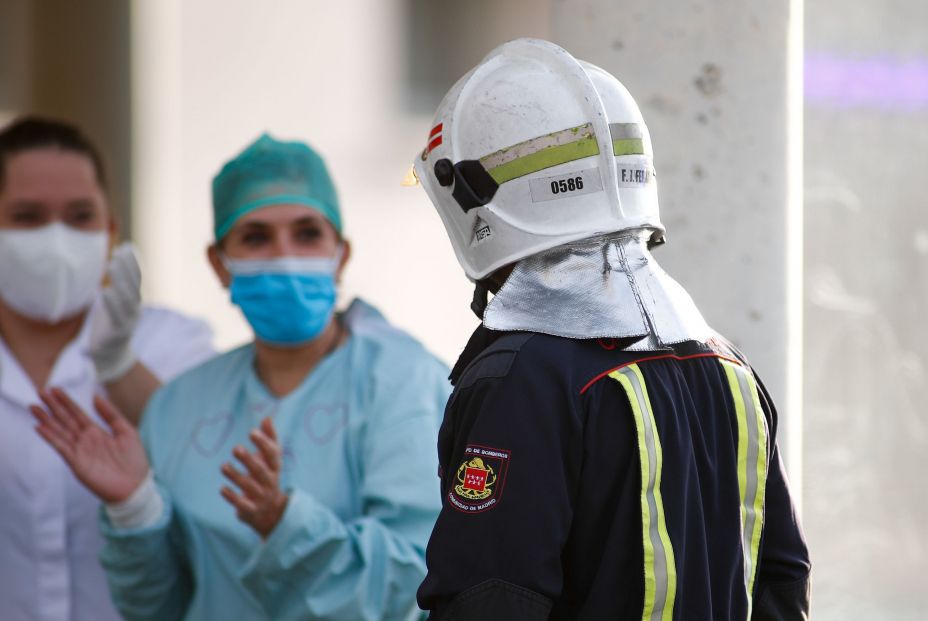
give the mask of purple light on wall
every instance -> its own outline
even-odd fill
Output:
[[[830,108],[872,108],[890,111],[913,111],[928,108],[928,58],[901,59],[887,56],[857,59],[839,57],[825,53],[808,53],[804,60],[804,95],[806,104]]]

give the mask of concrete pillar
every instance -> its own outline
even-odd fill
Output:
[[[802,220],[801,98],[802,0],[781,3],[687,0],[666,4],[613,2],[609,0],[553,0],[552,39],[569,51],[614,73],[637,99],[649,126],[653,142],[663,220],[667,226],[669,243],[655,252],[662,265],[689,290],[711,324],[742,348],[766,383],[780,410],[779,438],[795,488],[799,489],[801,472],[801,338]]]

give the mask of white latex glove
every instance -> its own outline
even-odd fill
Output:
[[[136,357],[131,347],[131,340],[141,312],[141,296],[140,292],[141,272],[132,245],[126,242],[114,249],[107,270],[109,285],[101,291],[100,299],[93,313],[90,340],[90,355],[96,367],[98,379],[102,383],[111,383],[126,374],[136,362]]]

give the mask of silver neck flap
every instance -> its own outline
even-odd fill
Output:
[[[674,344],[690,340],[706,342],[713,334],[687,292],[658,265],[648,249],[649,230],[635,230],[598,236],[563,245],[520,261],[499,291],[488,304],[483,316],[483,324],[493,331],[530,331],[577,339],[600,338],[639,338],[626,349],[642,351],[664,349]]]

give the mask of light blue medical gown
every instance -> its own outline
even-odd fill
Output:
[[[101,555],[116,606],[126,619],[170,620],[303,619],[353,620],[418,618],[414,594],[426,573],[424,551],[440,506],[436,444],[438,427],[450,391],[447,368],[408,335],[390,326],[376,310],[357,299],[343,317],[351,337],[318,365],[297,389],[280,400],[269,393],[254,373],[254,346],[245,346],[218,357],[182,375],[158,391],[146,409],[141,432],[166,508],[156,525],[136,530],[116,530],[103,515],[101,528],[107,542]],[[219,470],[237,443],[254,450],[247,434],[266,416],[271,415],[284,451],[281,486],[291,492],[286,511],[266,542],[240,520],[218,490],[227,483]]]

